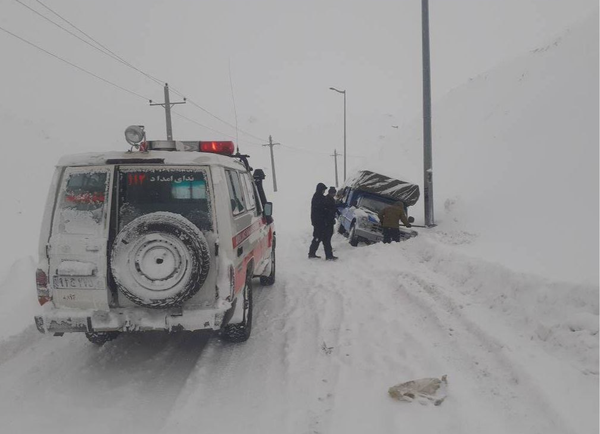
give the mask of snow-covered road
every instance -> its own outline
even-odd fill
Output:
[[[272,287],[255,286],[255,314],[252,339],[243,344],[229,344],[203,334],[131,334],[97,348],[80,335],[47,338],[31,327],[0,343],[0,413],[4,432],[123,433],[392,433],[411,431],[427,433],[593,433],[598,431],[598,288],[563,284],[511,272],[499,266],[460,255],[452,245],[470,240],[470,234],[421,231],[421,236],[402,244],[350,247],[340,235],[333,238],[339,262],[307,261],[309,234],[279,232],[277,283]],[[391,385],[422,377],[438,377],[448,374],[448,398],[439,406],[394,401],[386,392]]]

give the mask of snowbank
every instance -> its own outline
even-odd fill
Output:
[[[447,278],[468,303],[476,303],[488,309],[518,330],[518,334],[538,343],[548,351],[563,359],[571,361],[582,373],[598,375],[598,337],[599,307],[598,286],[590,284],[575,284],[556,281],[523,273],[516,273],[498,264],[458,253],[453,245],[456,239],[465,237],[462,233],[454,234],[435,229],[430,236],[438,242],[430,244],[423,241],[424,237],[417,243],[419,247],[415,253],[423,260],[430,262],[433,271]]]
[[[518,270],[575,282],[598,283],[599,194],[598,185],[598,10],[588,19],[564,31],[560,36],[543,46],[477,77],[451,92],[433,106],[433,161],[436,222],[442,227],[449,225],[479,235],[468,251]],[[422,121],[417,119],[410,127],[402,131],[399,140],[387,141],[366,168],[396,176],[422,180]],[[419,212],[423,205],[417,205],[412,212]]]
[[[253,336],[242,349],[211,345],[189,377],[161,433],[187,433],[200,423],[208,431],[218,433],[245,431],[252,433],[279,431],[296,432],[351,433],[369,432],[388,433],[410,429],[424,432],[504,434],[508,432],[561,434],[568,433],[590,434],[598,430],[598,308],[597,287],[560,283],[539,277],[517,273],[501,265],[465,255],[458,248],[475,240],[462,232],[443,232],[438,228],[433,231],[421,230],[419,237],[398,244],[351,247],[345,238],[335,234],[332,245],[340,259],[334,263],[305,260],[311,232],[282,232],[279,237],[279,277],[275,287],[258,290]],[[396,402],[388,396],[388,388],[404,381],[446,374],[448,379],[447,399],[438,407]],[[230,407],[236,408],[236,418],[226,417]],[[228,396],[227,407],[214,396]]]
[[[37,295],[35,281],[35,276],[36,264],[32,257],[25,257],[13,263],[8,272],[6,279],[0,283],[0,341],[4,339],[20,332],[28,326],[33,326],[34,322],[33,317],[41,310],[37,300]]]

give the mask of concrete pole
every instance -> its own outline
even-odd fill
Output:
[[[334,157],[335,173],[335,184],[336,190],[338,187],[338,173],[337,156],[340,154],[337,154],[337,150],[334,149],[334,153],[332,156]]]
[[[344,182],[346,178],[346,156],[347,152],[346,145],[346,96],[346,90],[340,90],[336,88],[332,87],[329,88],[329,89],[341,94],[343,94],[344,98],[344,151],[343,155],[344,159]]]
[[[262,145],[265,146],[269,146],[270,150],[271,163],[272,167],[273,181],[273,186],[274,192],[277,192],[276,176],[275,167],[274,156],[273,147],[276,145],[280,145],[280,143],[273,143],[271,134],[269,137],[269,144]]]
[[[277,192],[276,175],[274,157],[272,137],[270,134],[269,138],[270,148],[270,154],[272,167],[273,179],[273,184],[274,192]]]
[[[171,105],[170,101],[168,83],[165,83],[164,90],[164,98],[165,104],[164,104],[166,119],[166,124],[167,140],[173,140],[172,130],[171,111]]]
[[[180,104],[186,104],[186,98],[182,99],[184,101],[171,103],[170,100],[169,90],[168,83],[165,83],[164,89],[164,93],[165,103],[153,103],[151,99],[149,102],[151,106],[155,106],[159,105],[164,107],[165,111],[166,121],[166,126],[167,140],[172,141],[173,139],[172,128],[171,113],[171,109],[173,105]]]
[[[423,119],[424,155],[423,159],[424,165],[424,199],[425,225],[428,227],[435,226],[434,219],[433,192],[432,144],[431,121],[431,90],[430,67],[430,52],[429,29],[429,13],[428,0],[422,0],[422,47],[423,69]]]
[[[344,163],[344,182],[346,179],[346,157],[347,153],[346,144],[346,90],[343,91],[344,99],[344,153],[343,157]]]

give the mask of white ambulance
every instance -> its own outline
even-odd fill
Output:
[[[51,184],[42,225],[36,281],[39,301],[44,312],[35,318],[38,331],[60,336],[66,332],[83,332],[92,343],[102,344],[125,332],[157,330],[175,331],[218,330],[225,339],[236,342],[248,340],[251,331],[253,306],[252,289],[253,278],[258,277],[264,286],[275,283],[275,248],[276,242],[271,203],[267,201],[262,186],[264,172],[250,169],[246,155],[234,154],[234,143],[225,141],[146,141],[142,126],[127,128],[126,136],[132,147],[129,151],[82,154],[63,157],[59,162]]]

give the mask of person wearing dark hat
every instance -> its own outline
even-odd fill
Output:
[[[325,248],[327,260],[334,260],[339,259],[333,255],[331,244],[331,240],[333,235],[336,218],[339,213],[336,205],[335,200],[336,189],[333,186],[328,189],[328,193],[325,197],[325,208],[326,226],[324,235],[323,240],[323,244]]]
[[[319,183],[313,196],[311,202],[311,223],[313,227],[313,238],[309,249],[308,258],[320,258],[316,253],[321,242],[323,242],[324,249],[327,257],[333,256],[329,237],[329,243],[325,239],[327,231],[328,220],[327,213],[327,202],[324,193],[327,188],[325,184]]]

